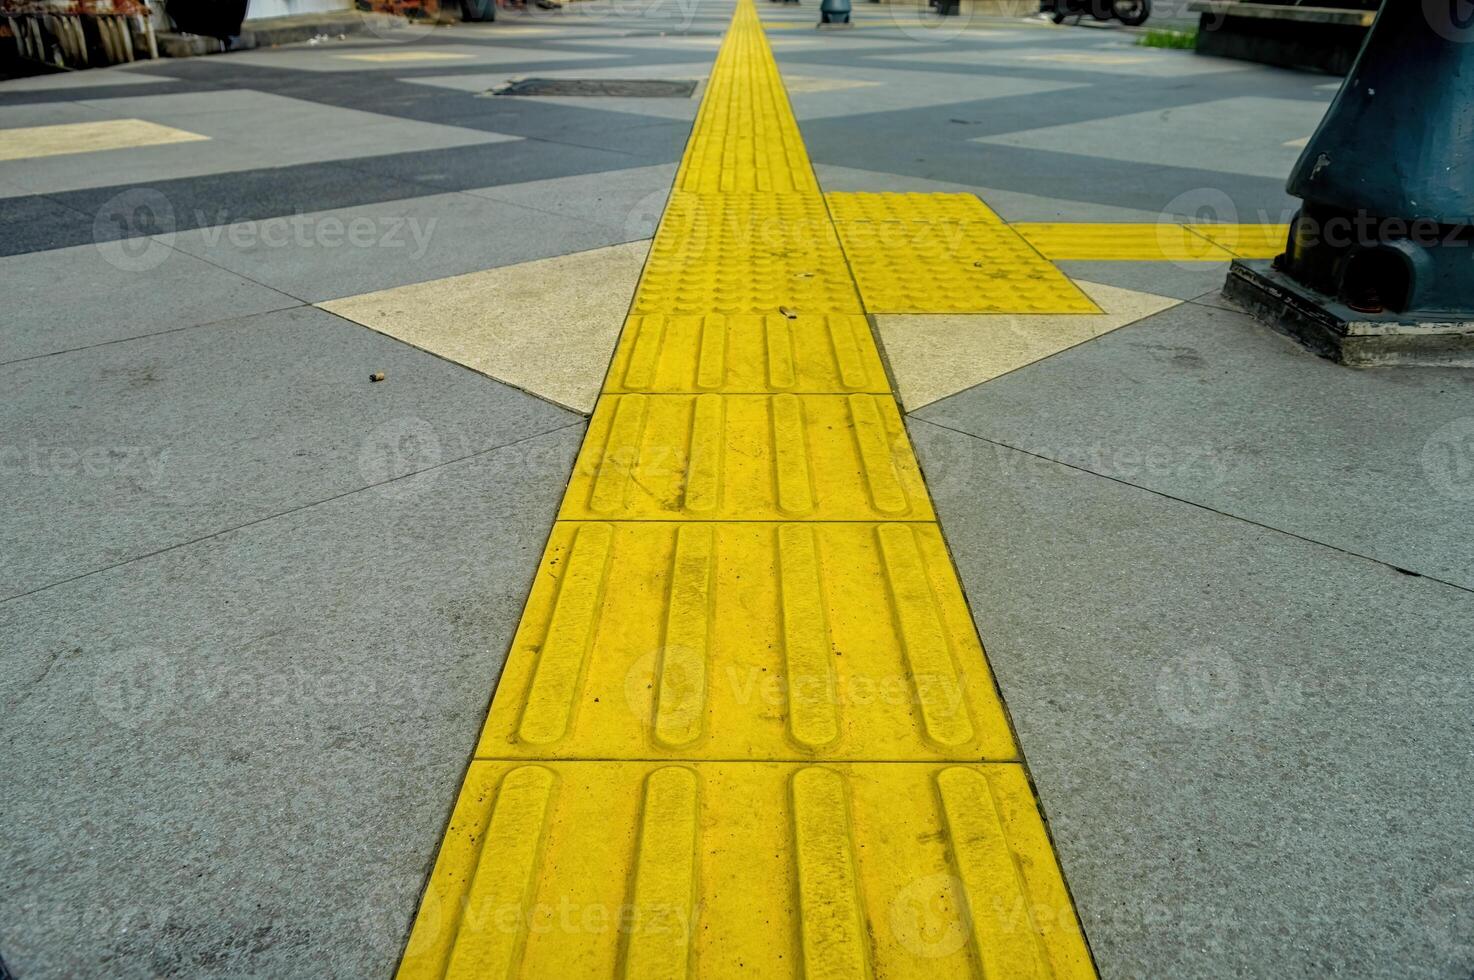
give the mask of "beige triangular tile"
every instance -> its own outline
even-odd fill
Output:
[[[876,315],[876,323],[904,406],[908,412],[1182,303],[1179,299],[1078,280],[1077,285],[1102,309],[1102,314],[1040,315]]]
[[[420,283],[324,302],[319,306],[345,318],[585,414],[592,410],[650,243],[640,241]]]

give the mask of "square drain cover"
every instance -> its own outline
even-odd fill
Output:
[[[515,81],[495,91],[495,95],[530,96],[599,96],[637,98],[691,98],[698,81],[691,79],[576,79],[529,78]]]

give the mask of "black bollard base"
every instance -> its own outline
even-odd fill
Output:
[[[1292,337],[1318,355],[1352,367],[1401,366],[1474,367],[1474,319],[1466,313],[1441,314],[1423,311],[1370,313],[1357,311],[1290,278],[1265,260],[1234,260],[1223,289],[1224,296],[1247,309],[1260,321]]]

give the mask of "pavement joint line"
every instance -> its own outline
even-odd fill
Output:
[[[31,355],[9,361],[0,361],[0,367],[12,366],[42,359],[140,340],[214,326],[265,314],[285,312],[304,308],[311,305],[278,290],[273,290],[286,298],[294,300],[292,304],[278,308],[257,311],[249,314],[224,317],[196,324],[188,324],[121,338],[117,338],[88,345]]]
[[[399,976],[925,976],[1095,977],[1094,965],[946,543],[936,521],[867,317],[752,1],[740,0],[719,50],[667,205],[596,407],[400,963]],[[547,929],[550,907],[622,910],[620,928]],[[796,224],[819,238],[795,242],[784,237]],[[760,378],[759,394],[733,394],[747,378]],[[942,950],[927,938],[938,931],[956,938]],[[994,914],[999,901],[1023,917]]]
[[[1279,527],[1153,488],[1092,470],[1084,466],[956,428],[919,415],[906,415],[908,419],[988,444],[1109,481],[1228,519],[1292,538],[1353,558],[1381,566],[1402,576],[1425,580],[1467,593],[1474,593],[1474,588],[1441,578],[1432,573],[1420,572],[1368,555],[1325,542]]]
[[[280,511],[215,531],[102,566],[16,594],[0,597],[0,605],[24,598],[167,553],[195,545],[264,523],[312,509],[316,507],[494,453],[508,449],[585,424],[586,419],[580,419],[502,444],[444,461],[404,474]]]

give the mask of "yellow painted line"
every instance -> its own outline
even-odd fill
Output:
[[[847,265],[751,0],[740,0],[716,62],[660,227],[401,963],[400,977],[1094,977],[1093,967]],[[972,220],[947,224],[1021,252],[999,275],[1059,274],[1000,222]],[[846,227],[929,234],[945,222],[857,221]]]
[[[478,977],[561,978],[739,977],[1066,978],[1093,976],[1092,966],[1022,767],[1015,765],[715,762],[547,762],[477,760],[469,770],[399,973],[401,978]]]
[[[791,317],[780,313],[732,315],[677,315],[637,314],[629,318],[604,385],[609,393],[779,393],[890,392],[890,387],[867,320],[860,314],[808,314],[795,311]]]
[[[1080,260],[1124,261],[1228,261],[1233,257],[1228,251],[1185,226],[1168,223],[1013,223],[1012,228],[1049,259],[1055,261]]]
[[[4,129],[0,131],[0,160],[13,160],[208,140],[207,136],[178,129],[139,119],[119,119],[90,122]]]
[[[1019,222],[1011,226],[1048,258],[1056,261],[1079,260],[1128,261],[1227,261],[1233,257],[1254,258],[1272,258],[1284,250],[1289,226],[1278,224],[1195,224],[1181,225],[1173,223],[1041,223]]]
[[[419,51],[393,51],[387,52],[348,54],[340,54],[333,56],[340,59],[376,63],[398,63],[432,61],[466,60],[472,58],[472,54],[451,52]]]
[[[1193,232],[1206,238],[1238,257],[1256,259],[1267,259],[1274,258],[1286,250],[1288,235],[1288,225],[1276,224],[1194,224],[1186,226]]]

